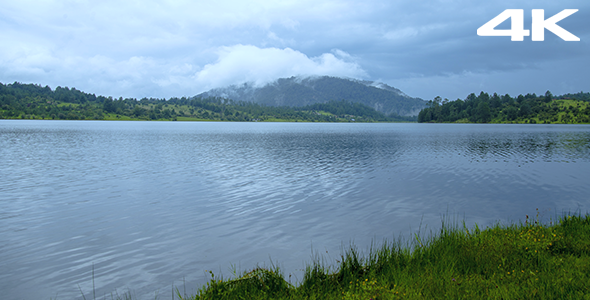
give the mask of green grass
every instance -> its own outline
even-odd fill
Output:
[[[211,121],[213,120],[203,119],[205,118],[188,117],[177,117],[177,121]]]
[[[336,267],[327,266],[318,258],[307,267],[302,281],[297,287],[286,281],[278,268],[258,268],[231,279],[218,278],[210,271],[211,279],[197,294],[187,299],[444,299],[590,299],[590,215],[561,216],[556,224],[542,224],[527,217],[525,222],[517,225],[497,225],[481,230],[476,226],[470,229],[463,225],[444,223],[440,231],[427,237],[417,236],[409,241],[386,242],[378,247],[372,247],[365,256],[353,246],[341,256]]]
[[[134,120],[140,120],[137,118],[132,118],[128,116],[115,114],[116,113],[109,113],[104,115],[104,120],[123,120],[127,121]]]
[[[548,117],[542,118],[541,114],[530,116],[525,118],[521,117],[511,121],[503,120],[501,116],[495,118],[489,123],[500,123],[523,124],[531,123],[538,124],[589,124],[590,120],[584,111],[588,108],[590,103],[583,101],[557,99],[543,105],[545,107],[556,107],[559,111]],[[575,113],[570,108],[570,107],[575,109]],[[578,112],[582,110],[582,113]]]

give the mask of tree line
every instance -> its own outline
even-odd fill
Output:
[[[478,95],[472,93],[464,100],[459,99],[451,101],[437,97],[427,102],[427,107],[420,111],[417,122],[456,123],[541,123],[545,124],[562,123],[568,124],[577,123],[590,123],[590,94],[581,92],[576,94],[568,94],[556,97],[548,90],[544,95],[538,96],[534,94],[520,95],[514,98],[507,94],[501,96],[496,93],[492,95],[482,92]]]
[[[0,84],[0,119],[35,119],[90,120],[204,120],[227,121],[295,121],[318,122],[376,122],[415,121],[416,117],[387,116],[366,105],[342,100],[315,104],[302,107],[291,107],[285,106],[277,107],[216,97],[186,97],[165,99],[153,98],[143,98],[138,100],[134,98],[114,98],[85,93],[74,88],[58,87],[54,90],[47,86],[43,87],[35,84],[24,84],[16,82],[11,84]]]

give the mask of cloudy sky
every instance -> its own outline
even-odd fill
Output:
[[[555,94],[590,90],[590,0],[539,1],[469,1],[465,0],[413,1],[408,0],[340,1],[303,0],[295,1],[222,0],[214,1],[58,1],[0,0],[0,83],[15,82],[74,87],[86,92],[115,97],[171,97],[192,96],[210,89],[250,81],[263,84],[277,78],[304,75],[327,75],[380,81],[398,88],[411,96],[431,99],[438,95],[450,99],[465,98],[469,93],[482,91],[513,95],[551,91]],[[580,9],[557,24],[579,38],[580,42],[566,42],[546,29],[544,42],[532,42],[530,35],[521,42],[511,41],[510,37],[486,37],[477,35],[477,29],[506,9],[524,9],[524,29],[531,29],[531,9],[544,9],[546,19],[565,9]],[[506,21],[497,29],[508,29],[511,21]]]

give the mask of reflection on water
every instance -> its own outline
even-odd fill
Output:
[[[279,263],[285,272],[301,279],[301,270],[314,251],[324,253],[328,259],[338,257],[342,246],[352,241],[362,249],[374,241],[408,234],[419,227],[428,230],[439,227],[443,213],[487,226],[496,221],[515,221],[539,208],[545,220],[564,211],[588,211],[589,198],[590,126],[522,125],[225,123],[38,121],[0,121],[0,290],[9,298],[39,299],[57,296],[64,299],[82,298],[78,285],[88,295],[92,290],[92,269],[97,296],[130,289],[139,299],[150,298],[159,290],[159,299],[168,299],[172,285],[186,285],[189,292],[206,281],[204,270],[214,270],[229,277],[231,265],[242,271],[274,261]]]

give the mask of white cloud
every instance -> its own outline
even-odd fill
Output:
[[[116,59],[102,55],[96,55],[88,57],[80,56],[68,56],[48,51],[38,51],[27,55],[17,56],[0,55],[0,78],[11,78],[2,82],[19,81],[25,83],[37,83],[43,85],[49,85],[53,88],[60,86],[75,87],[86,92],[104,95],[131,97],[153,97],[192,96],[197,92],[192,77],[198,68],[192,64],[180,61],[169,62],[151,57],[135,56],[123,59]]]
[[[571,57],[568,73],[557,75],[549,70],[535,70],[527,80],[540,83],[544,77],[571,82],[574,90],[585,89],[586,83],[578,83],[590,61],[587,56],[588,50],[587,3],[574,0],[566,0],[559,2],[518,0],[477,3],[467,0],[390,1],[374,0],[362,2],[347,0],[269,0],[171,1],[149,0],[142,1],[36,0],[0,1],[0,82],[6,83],[15,81],[73,87],[92,93],[128,97],[168,97],[197,94],[210,88],[248,81],[263,83],[281,77],[304,75],[329,75],[368,79],[374,76],[387,81],[407,79],[415,83],[407,93],[413,95],[442,93],[446,86],[479,88],[472,83],[481,77],[464,76],[461,71],[481,72],[482,78],[492,71],[515,72],[524,68],[530,69],[540,62],[559,61],[565,57]],[[548,17],[567,7],[581,10],[559,23],[583,41],[575,43],[564,43],[549,33],[545,43],[512,42],[508,39],[476,36],[476,29],[507,7],[518,7],[526,10],[525,27],[530,26],[530,8],[544,8]],[[505,87],[511,83],[498,81],[493,83]],[[450,80],[444,74],[458,75]]]
[[[31,82],[24,78],[32,78],[33,82],[54,87],[61,86],[68,86],[96,94],[129,97],[157,97],[190,96],[218,87],[247,82],[253,82],[259,86],[279,78],[294,76],[325,75],[359,78],[369,77],[351,55],[339,49],[313,57],[309,57],[303,53],[289,48],[261,48],[250,45],[235,45],[227,47],[220,47],[214,50],[217,57],[217,61],[200,67],[190,59],[168,61],[157,57],[135,56],[119,59],[103,55],[83,56],[71,56],[44,50],[34,51],[22,56],[15,55],[0,57],[0,77],[9,77],[16,81]]]
[[[196,82],[207,89],[217,87],[247,82],[253,82],[259,86],[279,78],[302,75],[327,75],[357,78],[364,78],[369,75],[354,61],[350,55],[340,50],[334,50],[335,54],[325,53],[316,57],[309,57],[298,51],[288,48],[283,49],[273,48],[260,48],[250,45],[236,45],[229,47],[222,47],[218,49],[219,58],[216,63],[205,65],[202,70],[196,73],[195,78]]]

